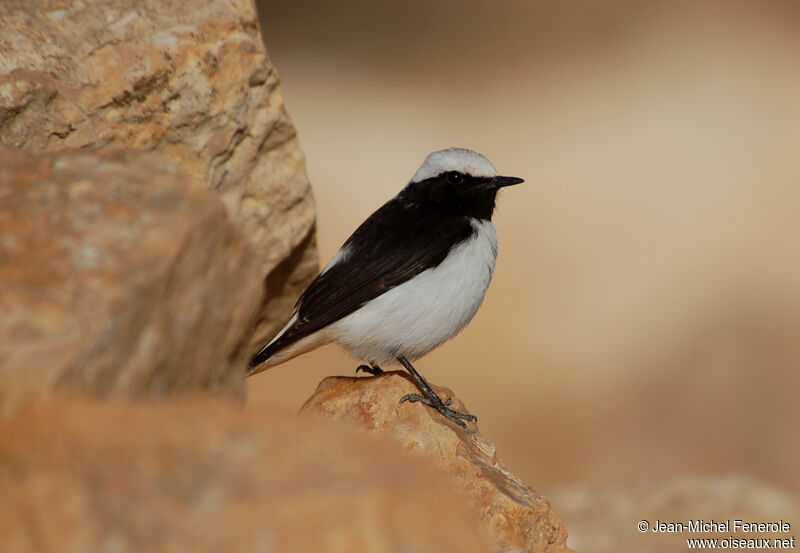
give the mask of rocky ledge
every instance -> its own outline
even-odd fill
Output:
[[[331,377],[321,382],[316,392],[301,409],[302,413],[341,421],[349,426],[383,438],[419,455],[442,472],[452,489],[466,498],[479,520],[482,532],[498,551],[555,552],[569,551],[566,547],[567,530],[551,509],[548,501],[508,471],[498,456],[492,443],[478,432],[477,424],[470,422],[465,430],[443,417],[436,411],[419,403],[398,405],[398,401],[404,394],[417,392],[412,380],[403,372],[387,372],[374,377],[365,378]],[[454,397],[449,389],[432,386],[442,398]],[[459,398],[453,398],[453,408],[467,413]]]

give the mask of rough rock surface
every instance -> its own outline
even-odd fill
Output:
[[[476,423],[470,423],[467,429],[462,429],[433,410],[419,403],[398,405],[398,401],[404,394],[417,391],[410,379],[400,372],[389,372],[375,377],[365,378],[333,377],[323,380],[315,393],[302,408],[302,412],[344,421],[355,427],[384,436],[431,461],[443,471],[455,490],[469,497],[473,510],[479,514],[482,530],[499,552],[511,549],[528,552],[568,552],[566,545],[567,533],[565,527],[551,509],[548,501],[507,471],[497,456],[493,444],[479,434]],[[442,398],[452,397],[452,391],[433,386]],[[464,413],[464,405],[455,398],[452,407]]]
[[[667,553],[689,550],[686,538],[727,538],[732,536],[738,539],[764,538],[786,540],[795,537],[794,550],[800,545],[800,500],[796,497],[758,481],[742,476],[704,476],[694,475],[654,481],[608,486],[573,485],[552,490],[549,496],[570,528],[570,544],[581,553]],[[730,521],[729,532],[701,532],[653,533],[652,528],[656,521],[689,523],[698,520],[722,522]],[[733,530],[734,520],[757,522],[785,521],[791,525],[790,532],[748,533]],[[645,519],[650,528],[643,532],[636,526]],[[726,552],[740,548],[725,547]]]
[[[284,109],[278,77],[265,52],[251,0],[203,0],[169,1],[113,0],[89,3],[78,0],[11,0],[0,3],[0,144],[35,150],[110,147],[152,151],[181,166],[195,184],[218,192],[234,221],[250,241],[265,276],[283,261],[281,271],[272,277],[268,301],[277,300],[278,306],[264,305],[256,340],[284,321],[286,306],[277,289],[293,299],[316,272],[316,251],[312,233],[314,214],[313,201],[294,127]]]
[[[163,402],[49,402],[29,407],[0,424],[0,552],[86,553],[90,551],[195,553],[214,552],[302,553],[315,552],[379,553],[485,553],[487,546],[475,526],[474,516],[434,469],[390,444],[351,431],[327,421],[278,420],[266,413],[256,418],[222,401],[206,400]]]
[[[214,389],[244,393],[244,336],[248,336],[256,315],[261,291],[260,266],[247,242],[229,220],[224,206],[213,193],[191,186],[188,177],[176,167],[146,154],[130,152],[68,152],[43,154],[0,148],[0,381],[0,411],[7,411],[25,397],[53,394],[58,391],[76,391],[98,395],[156,395],[179,391]]]

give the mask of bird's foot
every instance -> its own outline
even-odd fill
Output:
[[[397,356],[397,360],[401,363],[411,376],[422,394],[406,394],[400,400],[398,405],[406,401],[415,402],[419,401],[424,404],[436,409],[444,416],[461,427],[466,429],[466,425],[462,420],[477,421],[477,417],[473,415],[462,413],[450,408],[452,397],[443,402],[441,399],[404,356]]]
[[[361,371],[367,373],[374,376],[381,374],[384,372],[378,365],[372,363],[368,364],[370,365],[362,364],[356,367],[356,375]]]
[[[449,407],[452,402],[452,398],[442,401],[439,397],[434,394],[432,398],[425,397],[419,394],[410,393],[401,397],[398,404],[399,405],[406,401],[412,402],[419,402],[438,410],[445,417],[463,428],[467,428],[463,420],[473,421],[477,422],[477,417],[473,415],[459,412]]]

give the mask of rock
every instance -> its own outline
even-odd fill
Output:
[[[325,421],[283,420],[264,412],[259,418],[223,402],[210,400],[176,400],[172,402],[46,402],[28,408],[0,424],[0,547],[0,551],[78,553],[90,551],[199,553],[224,551],[271,553],[344,552],[353,553],[427,552],[484,553],[488,547],[475,527],[474,517],[435,470],[398,448]]]
[[[664,553],[688,550],[687,538],[750,538],[789,539],[793,536],[798,537],[797,525],[800,520],[800,501],[790,494],[747,477],[731,475],[727,476],[688,476],[619,485],[593,486],[578,484],[556,488],[549,495],[570,528],[570,544],[583,553]],[[656,521],[688,523],[697,520],[722,522],[730,521],[729,532],[689,532],[653,533],[652,528]],[[734,531],[733,520],[764,522],[783,520],[791,525],[790,532],[750,533]],[[644,519],[650,527],[642,532],[637,525]],[[719,546],[718,549],[731,550],[737,548]]]
[[[567,533],[565,527],[551,509],[548,501],[507,471],[497,456],[493,444],[478,433],[476,424],[470,423],[467,429],[462,429],[430,408],[419,403],[398,405],[398,399],[405,394],[417,391],[410,379],[402,372],[389,372],[375,377],[365,378],[333,377],[323,380],[315,393],[302,408],[301,412],[347,422],[351,426],[386,437],[408,450],[417,453],[436,466],[446,475],[454,490],[468,497],[474,511],[479,514],[483,534],[494,544],[496,551],[555,552],[569,551],[566,546]],[[451,390],[432,386],[442,398],[452,397]],[[466,413],[462,403],[454,398],[452,407]]]
[[[147,155],[130,152],[69,152],[42,154],[0,148],[0,391],[0,411],[8,411],[25,398],[73,391],[95,395],[157,395],[212,389],[241,395],[244,389],[245,343],[256,315],[261,292],[260,267],[246,241],[228,219],[225,208],[213,193],[191,186],[189,178],[176,167]]]
[[[315,242],[312,235],[314,216],[313,200],[294,128],[284,108],[278,77],[263,48],[252,0],[110,1],[100,3],[75,0],[0,2],[0,145],[36,150],[112,147],[150,151],[182,166],[194,184],[217,192],[227,207],[232,219],[251,243],[264,278],[285,260],[280,272],[269,283],[293,301],[317,270]],[[255,339],[262,339],[286,317],[286,302],[271,290],[263,307]]]

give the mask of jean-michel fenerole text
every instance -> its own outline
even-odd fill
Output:
[[[657,519],[651,526],[651,531],[655,533],[731,533],[785,533],[791,531],[791,524],[782,520],[769,522],[752,522],[740,520],[727,520],[721,521],[697,519],[686,522],[665,522]]]

